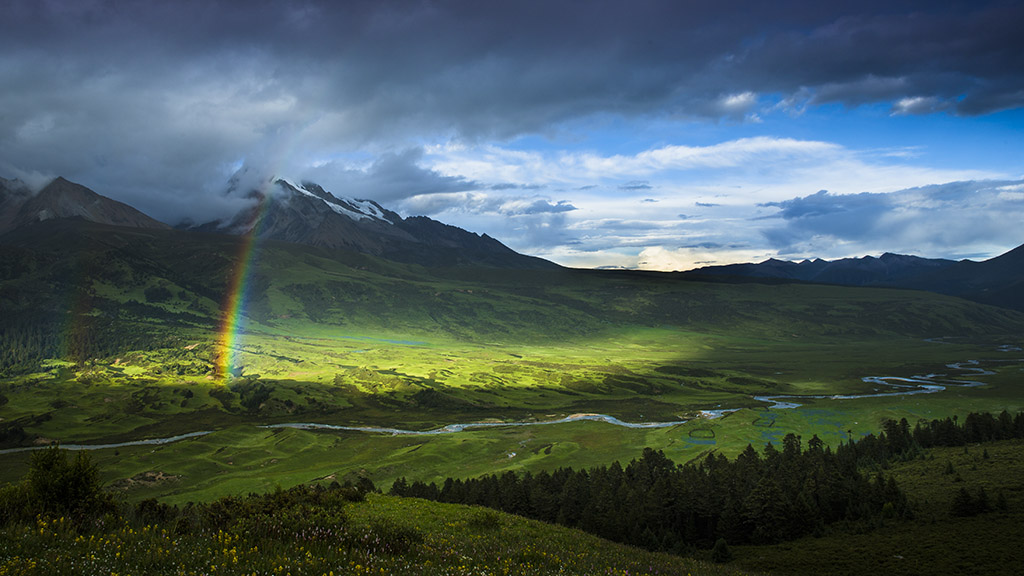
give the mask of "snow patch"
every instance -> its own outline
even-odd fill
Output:
[[[385,214],[374,202],[367,200],[343,199],[332,196],[343,204],[332,202],[308,190],[304,186],[295,183],[285,178],[278,179],[299,193],[323,202],[334,212],[348,217],[354,220],[378,220],[391,224],[392,222],[386,218]]]

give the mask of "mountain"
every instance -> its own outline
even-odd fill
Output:
[[[994,258],[979,262],[964,260],[942,269],[920,274],[904,280],[899,287],[921,289],[961,297],[978,302],[1020,310],[1024,310],[1024,244]]]
[[[795,262],[772,259],[756,264],[747,263],[699,268],[688,273],[695,275],[730,275],[757,278],[774,278],[854,286],[893,285],[907,279],[946,268],[957,262],[944,259],[930,259],[913,256],[886,253],[877,258],[870,256],[829,261],[818,259]]]
[[[20,206],[31,196],[31,192],[25,184],[17,179],[11,181],[0,177],[0,233],[12,227],[11,224],[17,213]]]
[[[296,183],[283,178],[271,178],[260,189],[244,192],[245,196],[255,200],[255,205],[227,221],[215,221],[189,228],[195,230],[236,234],[254,233],[257,237],[303,244],[332,249],[346,249],[395,261],[435,267],[464,266],[468,265],[500,268],[539,269],[558,268],[557,264],[538,258],[519,254],[485,234],[479,235],[421,216],[404,218],[373,201],[337,197],[311,181]],[[238,195],[237,182],[234,178],[228,191]]]
[[[215,221],[197,226],[181,226],[192,231],[239,235],[253,233],[260,238],[303,244],[330,249],[344,249],[405,263],[414,263],[431,267],[475,266],[521,269],[554,269],[560,266],[546,260],[517,253],[486,234],[480,235],[421,216],[404,218],[372,201],[336,197],[316,184],[307,182],[299,184],[280,178],[268,180],[260,190],[239,190],[238,178],[233,178],[227,191],[254,199],[253,206],[226,221]],[[34,196],[22,181],[0,178],[0,235],[47,220],[78,218],[88,222],[133,228],[166,229],[170,227],[127,205],[98,194],[86,187],[59,177]]]
[[[90,222],[135,228],[166,229],[170,227],[127,205],[98,194],[83,186],[58,177],[36,194],[32,195],[21,181],[2,180],[0,187],[0,234],[19,228],[51,219],[80,218]]]
[[[867,286],[924,290],[1018,310],[1024,310],[1024,245],[1002,255],[982,262],[933,259],[887,253],[877,258],[870,256],[829,261],[818,259],[795,262],[770,259],[763,262],[707,267],[685,272],[690,277],[727,277],[802,281],[849,286]]]

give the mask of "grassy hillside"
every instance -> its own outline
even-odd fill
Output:
[[[866,534],[839,533],[772,546],[733,547],[737,565],[753,570],[767,570],[776,575],[820,574],[837,576],[871,574],[911,575],[952,573],[970,575],[1018,575],[1024,562],[1024,551],[1020,546],[1024,531],[1024,442],[1005,441],[962,448],[933,448],[925,459],[894,465],[891,470],[900,486],[907,492],[916,510],[916,519],[908,521],[886,521],[874,531]],[[969,517],[954,516],[953,503],[961,486],[974,495],[982,487],[991,500],[992,511]],[[1001,494],[1005,501],[1005,509],[996,506]]]
[[[876,429],[881,417],[915,419],[1024,407],[1019,384],[1024,315],[929,293],[803,285],[697,282],[672,274],[564,270],[429,269],[348,253],[273,242],[258,245],[247,278],[240,334],[233,345],[232,377],[222,379],[215,366],[224,353],[217,331],[223,323],[233,276],[243,267],[244,238],[166,231],[127,230],[67,221],[41,224],[4,238],[0,251],[0,297],[6,377],[0,383],[0,449],[50,442],[105,444],[210,430],[208,435],[159,446],[126,446],[95,451],[110,482],[120,481],[128,499],[160,496],[176,503],[359,473],[385,485],[398,476],[430,481],[508,470],[537,470],[569,465],[580,467],[634,458],[645,445],[663,450],[675,461],[687,461],[713,449],[729,454],[794,433],[831,442]],[[332,430],[265,429],[261,425],[302,422],[428,430],[455,423],[549,421],[580,413],[601,413],[634,423],[688,421],[665,428],[625,428],[601,422],[475,429],[452,434],[415,436]],[[831,396],[876,393],[880,387],[862,377],[933,374],[966,375],[985,384],[928,395],[842,399]],[[0,480],[13,480],[26,470],[27,452],[0,453]],[[796,409],[777,409],[757,395],[820,395]],[[978,377],[945,365],[975,359],[995,373]],[[736,409],[719,419],[700,418],[703,410]]]
[[[130,519],[107,519],[82,531],[67,517],[38,518],[33,525],[0,528],[0,574],[39,575],[87,573],[122,574],[217,574],[238,575],[265,574],[487,575],[600,574],[631,575],[681,574],[697,576],[725,576],[751,574],[745,570],[618,545],[587,534],[477,507],[440,504],[420,500],[369,494],[365,501],[347,502],[330,491],[296,490],[222,501],[201,509],[169,511],[156,505],[137,509]]]

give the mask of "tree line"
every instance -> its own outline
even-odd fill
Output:
[[[398,479],[391,488],[392,494],[456,503],[481,505],[594,533],[608,539],[650,549],[682,553],[697,547],[708,548],[720,538],[730,543],[771,543],[821,532],[835,523],[869,523],[884,516],[894,517],[911,514],[906,497],[890,476],[862,472],[857,447],[860,441],[842,444],[834,451],[815,435],[803,448],[800,437],[791,433],[783,439],[781,451],[769,442],[760,453],[750,445],[732,461],[720,454],[710,454],[699,461],[678,466],[661,452],[649,448],[624,467],[619,463],[582,470],[567,468],[519,475],[512,472],[464,480],[449,478],[440,486]]]
[[[1014,416],[1005,411],[1001,414],[971,413],[961,420],[956,417],[918,422],[912,429],[906,420],[883,420],[881,433],[841,442],[834,450],[814,435],[804,448],[800,437],[790,433],[782,439],[781,450],[769,442],[760,452],[749,445],[734,460],[717,453],[683,465],[676,464],[659,451],[645,449],[640,457],[623,466],[619,463],[586,469],[561,468],[551,471],[494,474],[470,479],[448,478],[440,485],[398,478],[389,493],[452,503],[479,505],[588,531],[612,540],[650,549],[677,552],[710,547],[721,538],[732,544],[777,542],[823,532],[838,524],[854,529],[868,529],[886,518],[908,517],[913,514],[904,491],[883,471],[895,460],[921,457],[926,448],[1024,437],[1024,411]]]

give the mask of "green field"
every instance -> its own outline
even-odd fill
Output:
[[[364,476],[385,487],[398,476],[429,481],[503,471],[582,467],[635,458],[644,446],[660,449],[680,463],[714,450],[732,456],[748,445],[780,440],[786,433],[817,434],[830,443],[877,429],[881,418],[926,419],[970,412],[1024,409],[1022,389],[1024,314],[928,293],[794,284],[696,282],[671,274],[561,270],[429,269],[350,254],[277,243],[262,244],[251,267],[228,376],[217,371],[225,355],[220,334],[232,271],[239,269],[240,239],[162,231],[127,231],[80,224],[31,238],[2,252],[6,358],[41,358],[10,365],[0,385],[0,440],[7,449],[46,444],[107,444],[209,431],[207,435],[168,444],[97,449],[94,454],[110,483],[132,500],[158,496],[172,503],[326,479]],[[542,422],[594,412],[632,423],[687,421],[667,428],[628,428],[600,422],[481,428],[436,435],[403,435],[345,430],[267,429],[264,424],[305,423],[426,431],[457,423]],[[830,396],[873,394],[880,386],[862,381],[867,376],[907,377],[940,373],[985,383],[931,394],[845,399]],[[26,470],[27,452],[0,453],[0,481],[13,481]],[[818,395],[826,398],[798,400],[800,408],[778,409],[756,395]],[[976,359],[995,374],[976,377],[945,365]],[[732,410],[713,420],[703,410]]]

